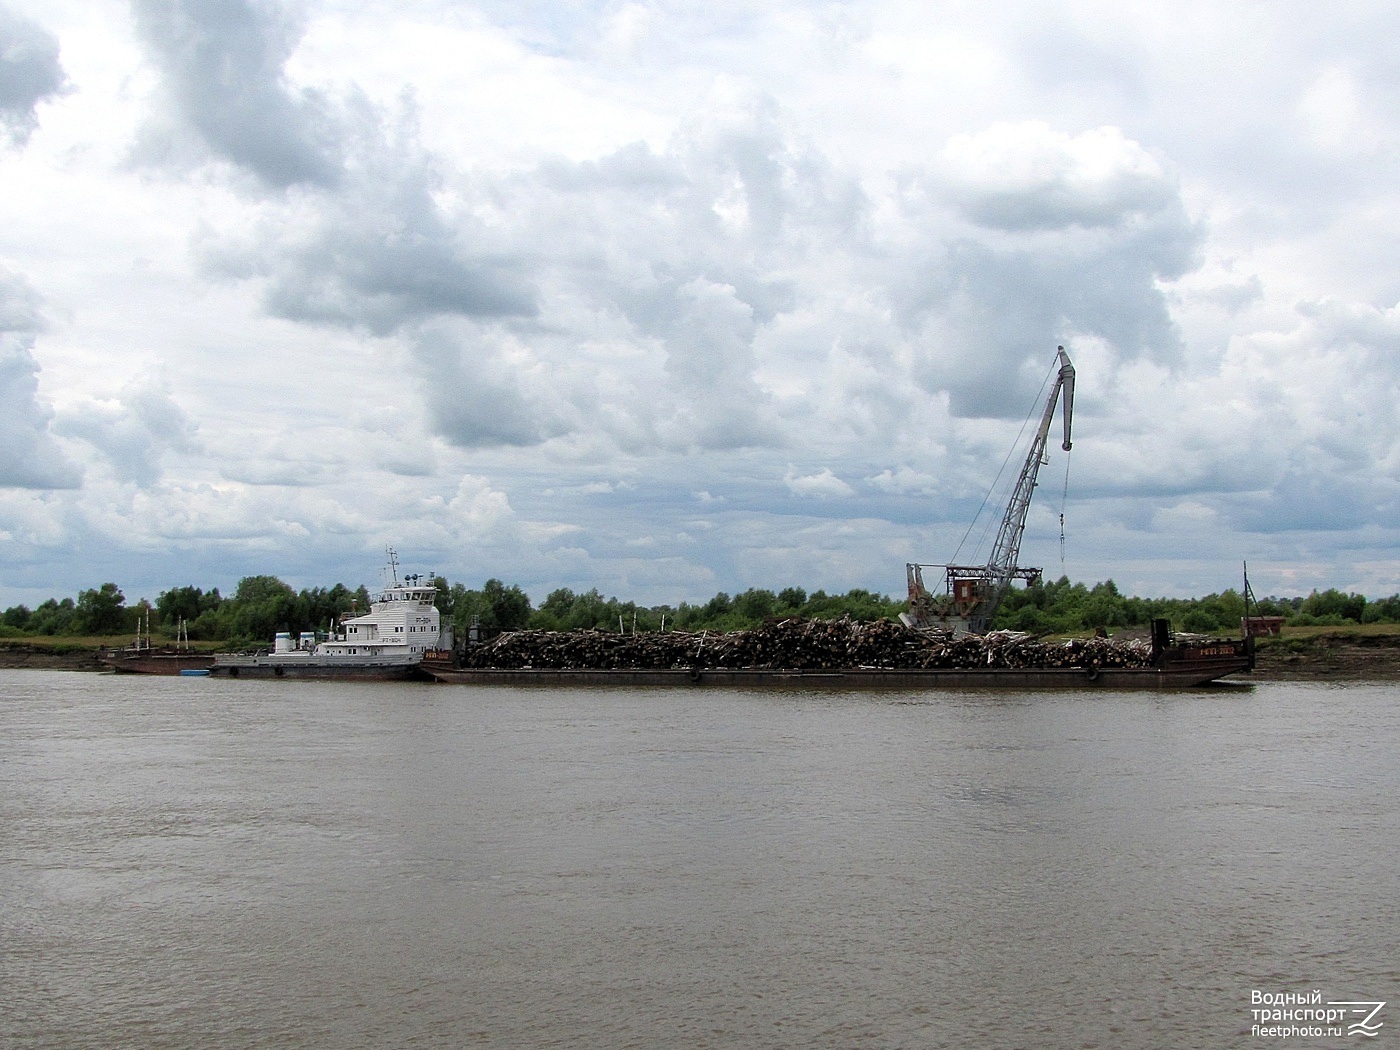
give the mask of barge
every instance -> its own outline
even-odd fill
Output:
[[[176,675],[210,671],[216,659],[213,654],[192,652],[188,650],[137,648],[113,650],[101,655],[98,660],[103,666],[118,674]]]
[[[214,663],[214,654],[206,652],[197,653],[190,648],[187,625],[183,618],[179,621],[175,645],[153,646],[148,609],[137,625],[137,636],[133,644],[124,648],[109,650],[98,655],[98,662],[112,672],[120,674],[177,675],[207,673]]]
[[[601,651],[600,666],[569,665],[558,659],[559,646],[538,646],[540,660],[521,666],[493,666],[484,648],[430,654],[420,663],[423,673],[441,683],[465,685],[776,687],[920,690],[985,688],[1011,690],[1079,689],[1180,689],[1206,686],[1254,669],[1254,640],[1173,638],[1165,621],[1155,621],[1151,646],[1133,643],[1119,645],[1105,640],[1054,646],[1010,640],[1001,653],[989,647],[980,656],[965,638],[939,653],[931,633],[884,622],[875,632],[887,646],[893,637],[905,655],[905,666],[783,666],[784,660],[771,660],[762,666],[723,666],[702,660],[664,666],[622,666],[630,661],[624,637]],[[928,642],[921,652],[910,636],[917,636]],[[872,625],[850,625],[855,631]]]

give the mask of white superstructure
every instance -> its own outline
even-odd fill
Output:
[[[378,655],[403,654],[420,659],[426,650],[452,647],[450,639],[444,645],[439,612],[434,604],[436,589],[431,583],[424,584],[420,576],[412,575],[401,582],[396,578],[381,592],[372,596],[370,613],[343,620],[337,634],[315,646],[316,652],[329,658],[361,655],[367,653]]]
[[[213,674],[260,674],[312,676],[369,675],[414,671],[428,650],[453,648],[452,625],[443,626],[435,604],[436,588],[417,574],[398,579],[396,553],[389,549],[389,584],[379,593],[372,595],[369,613],[344,619],[336,632],[319,643],[312,631],[294,639],[288,631],[277,634],[272,653],[230,656],[219,655],[213,669]]]

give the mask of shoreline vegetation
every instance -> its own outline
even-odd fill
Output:
[[[1280,636],[1257,639],[1257,666],[1253,675],[1237,681],[1326,680],[1341,682],[1400,679],[1400,624],[1372,624],[1351,626],[1310,626],[1284,627]],[[39,637],[0,639],[0,669],[33,669],[101,672],[107,670],[100,662],[102,654],[131,645],[131,638],[119,636],[75,639],[71,637]],[[197,652],[215,652],[227,648],[219,642],[192,642],[190,648]],[[1110,637],[1134,637],[1136,631],[1110,632]],[[169,643],[156,638],[156,648]]]
[[[177,637],[194,652],[264,650],[277,633],[325,632],[345,617],[367,611],[372,597],[363,585],[354,591],[341,584],[298,591],[274,575],[242,578],[231,596],[186,585],[162,592],[153,603],[144,598],[130,605],[116,583],[106,583],[64,600],[49,599],[32,610],[20,604],[0,612],[0,666],[100,670],[100,653],[129,647],[135,638],[158,648],[171,646]],[[897,619],[906,601],[858,588],[841,595],[792,587],[717,594],[708,601],[646,607],[593,591],[553,590],[537,607],[521,588],[492,578],[476,590],[438,576],[431,579],[439,612],[461,640],[521,630],[639,634],[672,631],[728,635],[780,620],[824,621],[845,618],[862,624]],[[1378,600],[1330,589],[1294,598],[1268,597],[1249,603],[1249,615],[1269,618],[1282,634],[1258,638],[1258,677],[1400,678],[1400,594]],[[1052,642],[1097,635],[1124,640],[1147,638],[1152,621],[1163,617],[1180,633],[1237,638],[1246,609],[1245,595],[1233,589],[1195,599],[1145,599],[1122,594],[1112,580],[1088,586],[1061,578],[1052,582],[1041,579],[1007,594],[993,627]]]
[[[115,582],[80,592],[76,599],[48,599],[32,609],[20,604],[0,611],[0,639],[81,638],[150,635],[218,643],[226,650],[264,646],[278,633],[325,632],[348,615],[359,615],[370,608],[371,595],[365,586],[353,590],[341,584],[297,590],[273,575],[244,577],[230,596],[192,586],[177,587],[130,604]],[[758,627],[775,619],[829,620],[847,617],[858,622],[897,620],[907,601],[859,588],[838,595],[791,586],[778,590],[751,588],[733,595],[722,591],[706,601],[646,606],[597,592],[556,588],[537,606],[521,588],[492,578],[476,589],[437,576],[430,579],[441,619],[465,639],[473,626],[485,635],[523,629],[551,631],[587,630],[646,633],[668,630],[728,632]],[[1007,593],[991,628],[1044,637],[1149,629],[1154,619],[1167,619],[1177,631],[1221,636],[1237,634],[1246,611],[1245,595],[1234,588],[1200,598],[1141,598],[1122,594],[1111,579],[1089,586],[1063,578],[1053,581],[1041,579]],[[1381,600],[1330,589],[1296,597],[1267,597],[1249,602],[1248,613],[1292,628],[1400,625],[1400,593]]]

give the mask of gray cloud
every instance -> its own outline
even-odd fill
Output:
[[[137,23],[162,73],[174,129],[149,134],[145,155],[176,147],[180,128],[195,132],[213,154],[256,175],[264,183],[277,189],[299,186],[251,237],[205,244],[207,270],[227,277],[263,279],[268,313],[295,321],[363,328],[380,335],[437,315],[491,316],[528,315],[534,311],[533,294],[522,265],[508,244],[496,250],[472,243],[477,229],[464,219],[449,221],[433,198],[441,183],[432,158],[420,148],[410,103],[399,115],[382,112],[356,94],[338,105],[317,92],[290,90],[283,69],[299,38],[299,28],[276,6],[251,0],[137,0]]]
[[[1065,17],[1062,11],[1032,3],[1014,18],[1019,69],[1039,94],[1050,94],[1066,106],[1072,106],[1086,95],[1102,108],[1105,102],[1140,104],[1147,92],[1143,73],[1144,65],[1141,42],[1115,30],[1109,20],[1093,20],[1085,23]]]
[[[1392,527],[1400,517],[1400,485],[1385,478],[1365,487],[1357,486],[1355,474],[1350,471],[1340,476],[1331,476],[1310,471],[1291,469],[1267,492],[1228,500],[1222,504],[1222,511],[1231,524],[1241,529],[1264,534],[1301,532],[1334,532],[1355,530],[1367,526]]]
[[[535,307],[527,276],[516,259],[471,254],[433,212],[427,199],[394,201],[402,210],[386,213],[373,210],[373,200],[328,202],[311,237],[297,245],[280,240],[260,244],[255,264],[268,278],[265,305],[271,314],[291,320],[363,328],[377,335],[387,335],[408,324],[443,314],[482,317],[532,314]]]
[[[49,428],[54,413],[38,399],[38,365],[31,351],[37,334],[42,328],[39,297],[19,275],[0,267],[0,487],[39,489],[66,489],[79,487],[81,475],[56,446]]]
[[[1007,230],[1063,229],[1071,226],[1112,227],[1171,208],[1179,195],[1176,183],[1159,161],[1115,127],[1100,127],[1071,137],[1040,122],[997,123],[978,133],[954,136],[938,156],[936,169],[942,192],[978,225]]]
[[[92,445],[110,464],[117,480],[147,488],[159,481],[162,473],[161,460],[168,451],[194,451],[196,427],[179,406],[163,391],[147,386],[138,386],[124,390],[114,402],[88,404],[65,412],[55,423],[54,430],[61,435],[80,439]]]
[[[464,448],[535,445],[560,430],[557,424],[544,420],[540,411],[513,383],[513,376],[488,349],[490,340],[484,333],[468,331],[464,336],[441,324],[427,326],[412,337],[414,362],[426,378],[424,389],[431,428],[451,443]]]
[[[551,284],[550,301],[576,304],[573,316],[542,313],[539,330],[519,333],[549,360],[568,362],[575,352],[570,339],[625,346],[621,360],[659,365],[652,383],[635,382],[633,373],[621,374],[608,384],[578,374],[570,395],[589,428],[619,422],[618,437],[630,441],[640,429],[661,439],[653,447],[723,450],[784,444],[775,401],[759,382],[758,341],[804,304],[798,276],[827,250],[835,260],[849,253],[867,205],[854,178],[835,169],[818,151],[794,143],[781,108],[759,95],[715,110],[678,132],[664,153],[636,143],[593,162],[570,164],[556,160],[503,181],[496,189],[523,242],[539,246],[536,262]],[[606,324],[606,333],[570,327],[585,319]],[[598,414],[598,398],[618,408]]]
[[[356,109],[352,173],[332,188],[309,190],[266,206],[266,219],[250,236],[232,232],[210,238],[202,252],[208,270],[224,277],[262,280],[267,312],[290,320],[364,329],[379,336],[404,335],[424,373],[430,426],[455,445],[532,444],[569,430],[617,423],[626,434],[667,429],[673,441],[714,450],[781,442],[767,397],[756,382],[754,341],[761,329],[797,305],[792,280],[779,275],[799,261],[812,239],[839,240],[862,209],[853,181],[836,176],[818,154],[791,150],[775,107],[761,98],[683,136],[664,156],[634,145],[591,163],[546,162],[537,169],[494,180],[447,176],[420,144],[411,111],[393,118],[362,105]],[[619,336],[635,349],[657,345],[664,355],[665,389],[637,389],[623,411],[613,412],[599,400],[616,402],[625,384],[572,367],[581,333],[559,303],[597,317],[626,319]],[[507,335],[528,349],[531,362],[555,368],[548,380],[511,375],[511,361],[488,348]],[[500,219],[489,227],[467,207],[444,210],[439,197],[478,203]],[[468,345],[454,319],[497,326],[474,329]],[[548,314],[540,311],[545,288],[552,302]]]
[[[346,161],[340,180],[267,201],[257,227],[213,235],[203,247],[209,273],[262,282],[267,312],[290,320],[403,336],[423,385],[427,427],[457,447],[530,446],[569,434],[607,437],[621,448],[714,451],[819,443],[850,430],[866,440],[888,434],[910,413],[910,387],[949,394],[954,416],[1007,418],[1023,413],[1056,342],[1082,335],[1105,340],[1124,356],[1172,360],[1180,344],[1160,282],[1192,267],[1202,232],[1187,219],[1173,175],[1114,128],[1069,137],[1042,125],[1001,125],[952,141],[936,168],[912,175],[924,202],[905,217],[915,236],[884,242],[872,227],[872,203],[857,178],[793,136],[791,116],[765,95],[720,105],[680,128],[664,152],[636,143],[589,162],[550,161],[500,177],[452,171],[422,145],[412,106],[392,115],[357,97],[338,107],[336,154]],[[781,403],[760,381],[760,346],[813,313],[828,317],[802,341],[783,336],[784,353],[822,368],[837,345],[866,362],[858,386]],[[591,372],[578,357],[582,343],[617,347]],[[893,323],[872,322],[871,304],[888,302]]]
[[[754,310],[731,287],[696,278],[677,289],[666,336],[666,372],[674,383],[681,423],[697,445],[707,449],[733,449],[778,443],[781,439],[771,421],[771,403],[754,380]]]
[[[940,171],[918,175],[927,192],[925,209],[907,216],[916,236],[903,243],[882,243],[870,229],[870,204],[857,181],[815,150],[794,144],[782,110],[761,96],[713,113],[682,131],[664,154],[636,144],[592,163],[551,162],[474,191],[493,198],[515,224],[518,243],[538,246],[532,260],[551,302],[574,302],[584,314],[566,317],[551,308],[525,326],[503,319],[541,363],[568,366],[574,340],[598,337],[576,328],[581,315],[622,320],[607,335],[643,354],[661,351],[664,386],[637,387],[620,378],[603,398],[619,404],[630,434],[637,419],[651,419],[666,448],[734,449],[823,440],[847,420],[868,437],[908,416],[908,379],[894,363],[911,351],[915,380],[931,393],[949,391],[954,415],[1005,418],[1023,413],[1058,342],[1077,336],[1103,339],[1122,356],[1174,360],[1181,344],[1160,283],[1193,267],[1202,231],[1188,219],[1173,177],[1131,142],[1112,130],[1076,139],[1033,128],[1022,158],[1015,134],[973,148],[977,164],[1021,164],[1027,173],[1001,193],[998,215],[1016,215],[1016,222],[989,228],[985,211],[967,207],[965,187]],[[785,351],[824,366],[836,345],[860,356],[869,371],[835,403],[786,404],[791,424],[760,380],[759,346],[815,310],[832,321],[807,328],[807,341],[784,339]],[[607,428],[611,417],[596,410],[600,379],[553,375],[550,390],[573,402],[579,426]],[[433,420],[454,443],[473,444],[505,433],[512,443],[541,432],[532,422],[474,431],[461,413],[439,405]],[[898,325],[872,325],[868,304],[887,300]],[[849,313],[819,298],[833,295],[860,308]],[[810,431],[811,412],[828,413],[821,434]]]
[[[948,391],[954,416],[1008,418],[1021,415],[1053,358],[1055,345],[1076,336],[1103,338],[1121,357],[1173,361],[1179,357],[1180,338],[1157,280],[1160,273],[1156,259],[1174,255],[1177,246],[1169,242],[1155,252],[1149,243],[1096,244],[1079,251],[1066,244],[1048,246],[1045,252],[999,249],[972,241],[952,244],[946,256],[947,291],[920,329],[919,380],[929,392]]]
[[[434,159],[420,148],[411,109],[393,117],[360,101],[346,109],[340,132],[351,168],[335,187],[309,188],[288,199],[268,203],[265,220],[250,233],[242,230],[209,238],[202,247],[204,265],[211,274],[234,279],[256,278],[264,283],[264,305],[270,314],[295,321],[363,329],[380,336],[437,316],[489,317],[530,316],[536,311],[532,278],[524,258],[506,236],[489,234],[480,223],[465,215],[448,216],[434,197],[444,187]]]
[[[0,139],[8,138],[13,145],[23,145],[38,125],[37,107],[39,103],[57,96],[64,90],[65,78],[59,59],[59,44],[53,36],[37,25],[0,6]]]
[[[1181,340],[1160,282],[1179,277],[1196,266],[1206,230],[1189,219],[1174,176],[1115,129],[1101,129],[1072,139],[1041,125],[1001,125],[950,143],[937,169],[914,177],[906,199],[910,224],[926,230],[913,257],[906,256],[889,284],[893,310],[915,339],[918,381],[930,392],[948,391],[954,416],[1006,418],[1019,415],[1035,391],[1057,344],[1081,337],[1102,339],[1121,357],[1171,362],[1179,358]]]
[[[313,91],[295,91],[286,83],[283,68],[300,35],[281,6],[257,0],[133,0],[137,28],[162,74],[169,102],[165,126],[149,128],[142,154],[152,160],[179,153],[181,135],[194,135],[213,155],[250,171],[271,187],[286,187],[296,184],[333,185],[342,175],[336,121],[326,98]]]

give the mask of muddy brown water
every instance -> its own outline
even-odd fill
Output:
[[[508,1047],[1207,1047],[1263,1045],[1252,1033],[1252,994],[1319,993],[1327,1000],[1400,1000],[1400,688],[1392,684],[1272,683],[1180,693],[814,693],[643,689],[557,690],[129,677],[9,669],[0,685],[0,1044],[35,1047],[491,1046]]]

